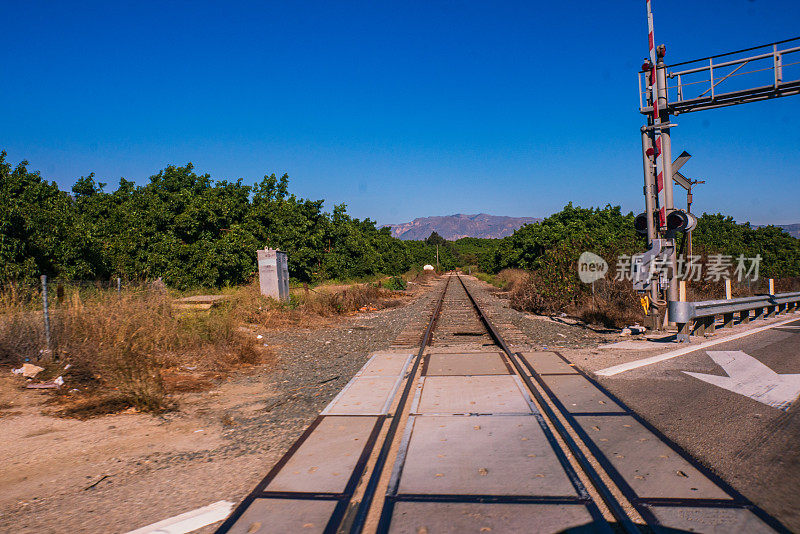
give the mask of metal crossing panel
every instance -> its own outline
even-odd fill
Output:
[[[585,505],[578,503],[569,505],[557,504],[466,503],[400,502],[395,505],[389,533],[434,533],[459,534],[467,532],[488,533],[561,532],[574,528],[581,528],[580,532],[602,532],[601,528],[592,528],[593,519]]]
[[[423,373],[426,376],[455,376],[478,375],[507,375],[512,373],[499,352],[492,353],[480,352],[478,353],[433,353],[429,354]]]
[[[577,370],[563,359],[553,352],[544,351],[542,352],[524,352],[520,354],[524,361],[539,374],[577,374]]]
[[[320,533],[324,532],[329,519],[337,505],[336,501],[326,500],[283,499],[257,498],[248,508],[228,532],[232,534],[248,534],[274,532],[289,532]]]
[[[639,497],[646,498],[696,499],[720,499],[730,501],[731,497],[663,442],[630,416],[601,416],[577,416],[576,419],[584,431],[611,462],[626,482]]]
[[[622,408],[606,395],[599,390],[585,378],[579,374],[572,374],[568,375],[546,375],[542,377],[543,380],[560,400],[566,409],[573,414],[596,412],[623,412]]]
[[[278,473],[266,487],[265,491],[280,492],[309,492],[338,494],[343,492],[375,426],[378,417],[325,417],[310,436],[302,444]]]
[[[566,474],[550,443],[535,417],[530,416],[416,416],[409,424],[413,425],[405,458],[397,459],[404,464],[397,492],[403,494],[521,495],[556,496],[577,496],[576,491]]]
[[[421,378],[422,386],[418,406],[412,408],[412,413],[420,414],[531,414],[534,410],[529,397],[523,391],[516,377],[508,375],[506,376],[429,376]]]

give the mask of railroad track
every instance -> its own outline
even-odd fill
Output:
[[[465,279],[456,273],[445,276],[432,294],[423,320],[409,325],[390,351],[375,353],[219,529],[219,533],[304,532],[409,532],[417,534],[444,532],[558,532],[572,528],[601,532],[649,532],[665,527],[685,531],[789,532],[778,522],[702,466],[557,352],[514,351],[505,341]],[[510,325],[502,326],[521,347],[522,334]],[[407,347],[416,338],[416,351]]]

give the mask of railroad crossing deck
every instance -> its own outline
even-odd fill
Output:
[[[594,381],[556,352],[513,351],[503,340],[458,275],[444,278],[439,298],[432,301],[429,320],[416,352],[401,348],[374,354],[218,531],[236,533],[289,532],[559,532],[569,529],[597,532],[673,529],[704,532],[731,531],[765,532],[786,531],[783,526],[689,457]]]

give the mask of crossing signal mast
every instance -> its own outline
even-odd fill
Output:
[[[678,301],[676,235],[681,232],[690,233],[698,221],[689,212],[692,186],[703,181],[689,180],[678,171],[691,156],[684,151],[673,163],[671,152],[671,129],[678,125],[669,119],[680,114],[800,94],[800,37],[728,53],[670,65],[665,65],[666,45],[656,45],[651,0],[645,0],[647,9],[649,56],[645,59],[639,74],[639,110],[647,119],[647,124],[641,128],[644,181],[645,212],[635,218],[636,231],[647,235],[649,250],[633,262],[633,287],[641,293],[647,293],[652,304],[659,310],[658,314],[665,320],[668,303]],[[687,190],[687,210],[676,209],[674,205],[673,180]],[[657,280],[651,277],[653,262],[658,262],[666,269],[659,269],[660,276]]]

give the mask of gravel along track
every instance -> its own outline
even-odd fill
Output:
[[[619,333],[595,326],[588,325],[567,318],[540,316],[518,311],[510,307],[508,300],[498,297],[501,293],[495,287],[472,276],[461,275],[469,290],[492,322],[510,345],[527,345],[536,350],[554,350],[584,348],[619,340]]]

